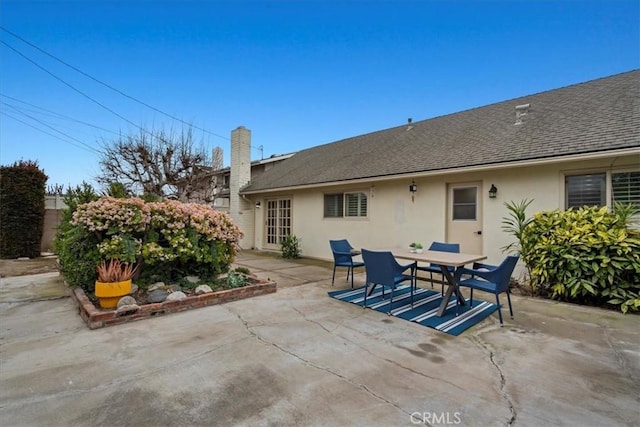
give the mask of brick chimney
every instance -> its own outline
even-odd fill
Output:
[[[240,189],[249,183],[251,179],[251,131],[242,126],[240,126],[231,132],[230,181],[230,215],[235,223],[240,227],[244,234],[244,238],[240,242],[241,248],[251,248],[253,245],[253,233],[254,227],[253,210],[251,204],[242,198],[239,194]]]

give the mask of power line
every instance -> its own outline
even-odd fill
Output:
[[[128,123],[153,137],[153,134],[147,130],[141,127],[132,121],[121,115],[105,105],[96,100],[80,90],[76,88],[59,77],[46,69],[33,60],[22,53],[4,41],[0,39],[0,43],[1,43],[9,48],[29,62],[30,62],[38,68],[45,72],[76,92],[86,98]]]
[[[94,153],[101,154],[100,152],[89,146],[84,146],[76,144],[72,142],[59,137],[59,136],[39,128],[10,114],[5,111],[0,111],[0,115],[3,115],[32,128],[62,141],[78,148]],[[63,132],[55,130],[68,138],[76,139],[68,135]],[[82,143],[83,145],[87,144]]]
[[[98,154],[103,154],[99,151],[84,142],[55,128],[47,123],[19,110],[14,110],[17,112],[49,128],[54,131],[59,133],[77,142]]]
[[[41,124],[54,131],[62,134],[71,139],[72,139],[94,151],[100,154],[102,153],[83,141],[68,134],[58,129],[53,127],[50,122],[46,122],[35,117],[24,111],[28,111],[35,112],[30,110],[26,110],[18,106],[13,105],[0,100],[0,103],[7,107],[11,109],[16,113],[18,113],[28,118]],[[59,123],[57,126],[60,127]],[[35,113],[40,113],[36,111]]]
[[[62,114],[36,105],[4,94],[0,93],[0,98],[4,97],[30,106],[46,112],[53,116],[71,121],[78,123],[116,135],[120,135],[120,133],[83,121]],[[19,109],[21,110],[24,108],[10,104],[0,100],[0,104],[1,103],[17,110]],[[44,114],[38,111],[29,110],[25,111],[30,111],[35,113]]]
[[[42,53],[70,68],[88,78],[108,88],[125,97],[150,109],[166,116],[183,124],[191,126],[197,129],[214,136],[228,140],[230,140],[230,138],[224,136],[194,125],[163,111],[127,94],[112,86],[94,77],[48,52],[2,26],[0,26],[0,29],[23,42],[36,49]]]

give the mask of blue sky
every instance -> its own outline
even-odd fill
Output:
[[[76,185],[99,174],[99,141],[139,131],[135,126],[180,128],[181,123],[116,93],[55,60],[16,37],[12,33],[100,81],[159,110],[206,130],[197,132],[206,147],[222,146],[228,167],[230,131],[241,124],[252,130],[253,159],[271,155],[286,153],[406,123],[407,118],[421,120],[640,68],[640,1],[609,0],[605,1],[521,1],[271,1],[249,0],[223,1],[98,1],[53,1],[1,0],[0,19],[0,35],[0,164],[6,165],[20,159],[36,160],[49,176],[49,184]],[[86,95],[118,114],[112,113],[79,93]]]

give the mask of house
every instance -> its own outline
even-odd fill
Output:
[[[296,153],[280,154],[275,154],[265,159],[251,161],[250,158],[250,131],[243,126],[239,126],[233,133],[234,149],[231,156],[233,166],[214,170],[211,171],[214,197],[213,203],[213,207],[222,211],[229,212],[231,204],[232,195],[232,175],[235,186],[234,191],[234,195],[238,198],[238,183],[240,179],[244,180],[245,185],[251,181],[251,178],[256,179],[262,174],[272,168],[278,163],[294,155]],[[247,163],[250,167],[245,173],[241,174],[241,171],[245,172]]]
[[[512,242],[512,237],[501,230],[502,219],[508,215],[505,202],[533,199],[527,214],[542,210],[563,209],[586,204],[612,205],[614,201],[631,202],[640,205],[640,69],[629,72],[421,121],[403,123],[399,126],[341,140],[301,151],[249,180],[247,172],[236,172],[243,178],[231,185],[231,213],[246,234],[241,246],[277,251],[282,237],[290,233],[300,238],[303,256],[331,260],[328,239],[347,238],[357,248],[406,247],[410,242],[419,241],[426,245],[433,241],[460,242],[462,252],[487,254],[488,262],[497,263],[504,257],[501,248]],[[239,128],[232,132],[232,151],[241,152],[247,138],[247,129]],[[248,151],[235,159],[237,167],[247,169]]]
[[[251,132],[243,126],[240,126],[232,132],[231,145],[231,166],[211,171],[213,186],[213,205],[214,209],[229,213],[235,223],[241,227],[246,236],[239,241],[242,248],[253,247],[253,233],[255,217],[252,204],[247,199],[242,197],[239,192],[241,186],[246,186],[279,163],[293,156],[295,153],[272,155],[266,159],[251,161]]]

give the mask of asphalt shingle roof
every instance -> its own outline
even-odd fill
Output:
[[[436,171],[471,166],[489,166],[507,162],[540,159],[640,147],[640,69],[629,72],[430,119],[350,138],[300,151],[263,174],[242,191],[250,192],[368,178]],[[528,112],[522,119],[522,124],[516,125],[516,105],[530,104]]]

